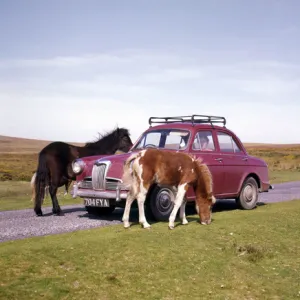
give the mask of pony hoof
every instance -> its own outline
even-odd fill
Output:
[[[36,213],[36,217],[37,216],[40,217],[38,216],[43,216],[43,214],[42,210],[38,210],[34,212]]]
[[[146,229],[150,229],[151,227],[151,225],[147,223],[146,224],[140,223],[143,228]]]
[[[205,222],[201,222],[202,225],[209,225]]]
[[[174,226],[168,226],[169,229],[172,230],[174,229]]]
[[[64,213],[61,211],[57,212],[52,213],[57,216],[64,216]]]

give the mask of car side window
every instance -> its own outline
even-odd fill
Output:
[[[231,135],[227,134],[223,132],[218,132],[217,135],[218,140],[220,148],[221,151],[223,152],[234,153],[238,153],[243,151],[238,147],[238,146]]]
[[[212,133],[211,131],[199,131],[195,136],[193,143],[192,149],[194,150],[203,151],[214,151],[215,149]]]

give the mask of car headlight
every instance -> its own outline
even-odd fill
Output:
[[[72,169],[75,174],[80,174],[83,170],[85,166],[85,163],[80,159],[73,161],[72,164]]]

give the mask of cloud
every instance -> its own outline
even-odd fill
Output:
[[[200,52],[192,55],[134,50],[128,50],[111,53],[94,54],[77,57],[57,57],[41,59],[20,59],[0,61],[0,100],[1,104],[0,121],[1,134],[57,140],[76,141],[84,142],[93,138],[99,132],[109,130],[117,125],[129,127],[135,140],[148,126],[148,120],[150,116],[201,114],[224,115],[228,120],[228,126],[234,131],[238,132],[243,141],[262,142],[297,142],[296,135],[293,131],[292,125],[284,131],[281,130],[282,124],[278,122],[282,115],[295,117],[300,105],[299,100],[300,66],[280,61],[252,61],[239,59],[231,63],[218,57],[219,64],[207,53]]]

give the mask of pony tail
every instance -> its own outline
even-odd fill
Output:
[[[136,153],[134,153],[129,157],[127,159],[124,163],[122,181],[124,186],[126,187],[130,187],[132,183],[133,179],[134,167],[134,160],[141,154],[138,152]]]

